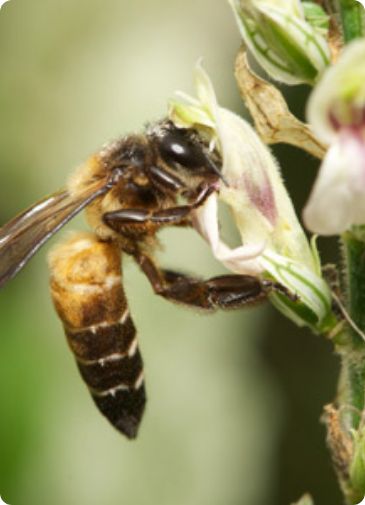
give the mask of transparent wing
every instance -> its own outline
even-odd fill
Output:
[[[73,195],[66,190],[61,190],[39,201],[17,216],[0,229],[0,287],[16,275],[44,243],[55,233],[94,199],[108,191],[111,186],[104,180],[87,188],[81,194]]]

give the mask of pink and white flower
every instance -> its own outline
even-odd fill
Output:
[[[330,310],[330,297],[328,288],[321,276],[319,262],[315,247],[310,246],[296,216],[292,203],[284,186],[278,166],[270,151],[262,142],[249,123],[230,111],[218,105],[212,84],[202,67],[198,66],[196,72],[197,99],[184,96],[184,103],[177,101],[171,102],[170,117],[179,127],[195,127],[210,140],[212,147],[216,146],[221,153],[223,162],[222,173],[227,185],[222,183],[218,194],[212,194],[204,205],[195,212],[195,227],[210,245],[214,256],[230,270],[238,274],[260,276],[274,279],[300,298],[300,303],[296,304],[277,294],[273,294],[271,299],[280,309],[299,324],[309,324],[319,327],[326,318]],[[242,242],[239,247],[231,248],[221,238],[218,216],[218,206],[220,201],[224,202],[230,209]],[[308,318],[303,317],[304,312]]]
[[[332,235],[339,234],[351,228],[352,225],[365,225],[365,40],[361,39],[347,46],[337,63],[326,71],[322,79],[313,91],[308,104],[308,119],[319,139],[329,144],[329,149],[321,167],[308,202],[304,210],[304,221],[309,230],[322,235]]]

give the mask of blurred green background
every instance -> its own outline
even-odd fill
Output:
[[[0,291],[0,496],[12,505],[122,505],[288,505],[305,491],[312,491],[317,504],[340,505],[341,501],[324,443],[324,428],[319,422],[322,406],[334,398],[338,365],[327,342],[293,326],[268,306],[242,311],[205,316],[171,305],[153,295],[150,286],[132,263],[125,260],[125,283],[145,362],[149,400],[138,440],[130,443],[118,434],[96,410],[80,378],[49,298],[46,259],[48,244],[16,279]],[[105,142],[165,115],[167,98],[178,88],[192,93],[192,75],[195,62],[201,55],[214,83],[221,103],[243,114],[231,67],[240,41],[228,5],[224,0],[147,1],[105,0],[11,0],[0,10],[0,224],[34,201],[62,186],[70,170]],[[168,230],[161,236],[166,247],[161,257],[165,265],[205,275],[217,274],[223,270],[212,259],[202,240],[187,230]],[[295,149],[280,147],[275,150],[283,163],[283,172],[299,209],[303,206],[315,173],[315,162]],[[298,88],[288,96],[292,109],[301,114],[307,90]],[[332,259],[335,244],[326,242],[325,258]],[[78,218],[67,228],[84,227],[82,218]]]

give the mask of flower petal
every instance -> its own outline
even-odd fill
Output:
[[[303,213],[304,222],[310,231],[323,235],[332,235],[342,233],[352,225],[352,215],[353,195],[348,183],[347,176],[347,170],[349,163],[344,153],[340,142],[336,141],[330,148],[323,162],[318,176],[307,204]]]
[[[337,63],[326,70],[322,78],[313,91],[308,102],[307,115],[309,122],[313,127],[315,133],[321,140],[327,143],[333,142],[338,132],[338,127],[351,125],[354,119],[352,114],[358,107],[360,110],[364,107],[365,99],[365,39],[359,39],[346,46]]]
[[[309,268],[313,268],[313,258],[304,233],[299,223],[289,196],[282,180],[279,168],[269,149],[263,143],[249,123],[233,113],[223,108],[219,107],[217,111],[217,130],[223,156],[223,163],[222,172],[230,187],[221,186],[220,199],[226,203],[231,209],[243,243],[266,243],[267,247],[274,250],[278,253],[294,258],[306,264]]]
[[[219,237],[218,206],[217,194],[212,194],[207,200],[204,205],[196,210],[193,218],[194,226],[210,245],[215,258],[224,264],[229,269],[241,274],[252,275],[256,275],[263,272],[263,270],[258,260],[265,248],[265,242],[250,244],[246,244],[242,246],[232,249],[225,244]]]

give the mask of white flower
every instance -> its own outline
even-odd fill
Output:
[[[323,78],[314,90],[308,104],[308,119],[318,137],[330,145],[304,212],[304,220],[309,229],[319,234],[330,235],[342,233],[353,225],[365,225],[365,39],[360,39],[347,46],[336,65],[328,69]]]
[[[269,150],[262,142],[249,124],[238,116],[218,105],[212,85],[206,73],[199,65],[196,72],[196,85],[198,100],[185,97],[187,103],[171,102],[170,118],[180,127],[194,127],[207,136],[219,150],[223,160],[222,173],[227,185],[220,184],[219,199],[229,206],[241,237],[242,245],[232,249],[220,239],[218,218],[218,194],[211,195],[205,204],[195,212],[195,227],[210,245],[214,256],[229,269],[238,274],[261,276],[272,279],[284,286],[289,292],[298,296],[301,302],[297,303],[275,292],[270,298],[285,314],[300,324],[308,324],[318,329],[325,321],[330,311],[330,297],[328,289],[320,274],[320,267],[315,249],[311,248],[298,221],[290,199],[283,184],[278,167]]]
[[[228,0],[233,10],[242,38],[256,60],[271,77],[281,82],[288,84],[308,83],[312,85],[330,62],[330,49],[325,37],[326,33],[325,29],[327,18],[324,12],[317,6],[315,19],[311,13],[315,26],[311,25],[305,17],[305,12],[300,0]]]

